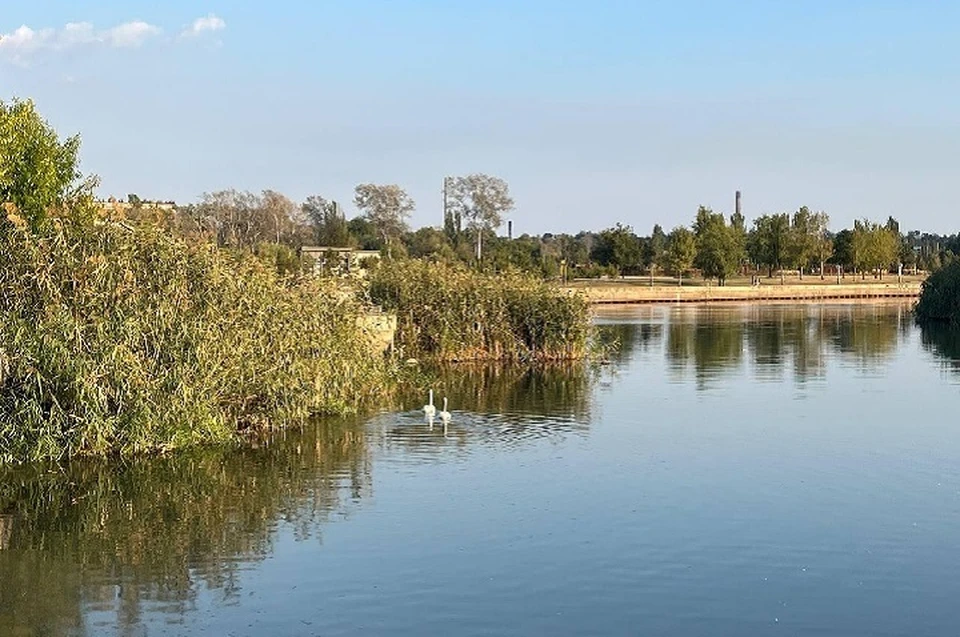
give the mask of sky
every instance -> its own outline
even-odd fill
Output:
[[[291,1],[0,0],[0,100],[29,97],[61,135],[82,134],[82,170],[101,176],[101,196],[139,196],[188,203],[207,191],[276,189],[299,201],[314,193],[340,201],[349,215],[356,183],[400,183],[418,202],[411,225],[440,225],[442,177],[482,171],[506,179],[516,202],[514,233],[572,232],[626,223],[645,235],[656,222],[667,228],[690,223],[699,204],[729,213],[739,188],[746,218],[808,206],[828,213],[836,230],[859,218],[900,218],[902,228],[951,233],[960,230],[952,200],[960,164],[960,3],[923,0],[690,1],[392,0]]]

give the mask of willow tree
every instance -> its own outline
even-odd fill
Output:
[[[61,141],[56,132],[38,113],[32,100],[14,100],[7,102],[0,101],[0,203],[12,203],[33,228],[37,228],[47,216],[49,211],[71,202],[92,196],[96,178],[84,179],[80,173],[78,155],[81,137],[76,135]]]

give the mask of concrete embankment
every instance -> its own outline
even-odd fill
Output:
[[[652,286],[611,284],[579,286],[570,289],[583,293],[593,304],[705,303],[765,301],[808,301],[812,302],[837,299],[852,299],[914,298],[920,295],[920,284],[915,282],[901,283],[895,281],[891,283],[849,284],[830,285],[826,284],[794,285],[722,286]]]

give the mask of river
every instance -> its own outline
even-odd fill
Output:
[[[597,319],[606,335],[622,344],[611,364],[593,370],[577,366],[535,372],[492,367],[456,367],[448,370],[437,397],[450,396],[451,425],[425,424],[417,407],[351,422],[317,422],[246,448],[197,450],[170,457],[0,469],[0,635],[872,635],[949,635],[960,625],[960,581],[955,572],[960,521],[960,338],[914,326],[907,303],[892,303],[614,308]]]

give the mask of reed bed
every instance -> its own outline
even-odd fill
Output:
[[[485,274],[470,270],[463,266],[417,260],[406,260],[384,263],[372,273],[370,280],[370,296],[373,302],[398,316],[396,344],[405,356],[428,358],[439,361],[472,361],[489,360],[527,362],[583,359],[591,355],[593,343],[589,304],[582,296],[566,292],[547,282],[521,273]]]
[[[59,458],[73,455],[147,452],[236,439],[241,432],[277,428],[313,414],[344,414],[357,410],[366,400],[384,395],[391,386],[389,362],[371,352],[370,340],[357,325],[365,310],[355,294],[344,294],[340,282],[284,277],[261,260],[186,241],[150,227],[131,229],[115,222],[70,216],[55,219],[35,232],[9,207],[0,219],[0,462]]]

